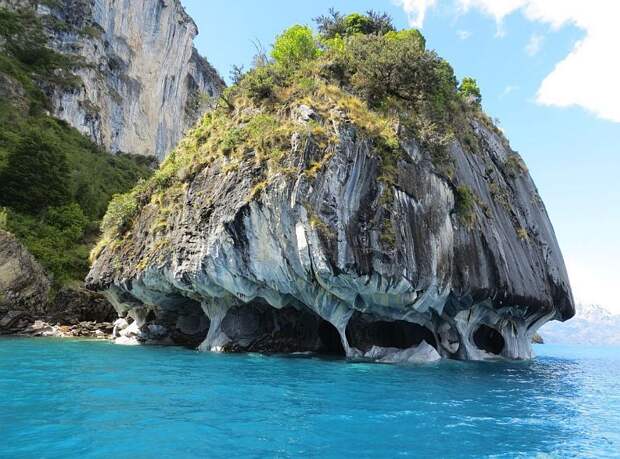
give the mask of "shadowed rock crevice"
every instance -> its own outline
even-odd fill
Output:
[[[332,325],[305,307],[298,307],[288,306],[281,309],[277,309],[262,301],[255,301],[250,303],[231,308],[226,315],[221,324],[221,330],[230,341],[224,346],[224,350],[235,352],[289,353],[298,352],[313,352],[324,354],[345,356],[345,353],[338,332]]]
[[[350,346],[356,348],[365,353],[374,346],[386,348],[408,349],[419,345],[424,341],[437,349],[436,339],[434,333],[428,328],[419,324],[401,320],[391,321],[385,321],[371,315],[359,313],[355,313],[349,322],[346,329],[346,336]]]
[[[504,349],[505,345],[505,341],[502,335],[495,329],[486,325],[480,325],[473,335],[474,342],[478,348],[492,354],[500,355]]]
[[[160,300],[159,305],[148,305],[142,304],[136,299],[125,293],[108,292],[108,297],[115,307],[121,318],[116,321],[113,335],[120,344],[150,343],[155,344],[173,344],[193,348],[198,347],[206,338],[211,322],[202,309],[200,303],[182,296],[169,296]]]

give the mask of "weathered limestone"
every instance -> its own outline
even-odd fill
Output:
[[[371,358],[383,361],[432,361],[439,357],[472,360],[503,358],[530,359],[532,336],[541,325],[551,319],[566,320],[574,314],[573,300],[562,256],[544,207],[527,170],[512,171],[506,162],[515,155],[495,131],[475,120],[470,120],[482,147],[478,153],[466,153],[457,141],[450,148],[456,170],[450,182],[435,170],[430,155],[412,138],[402,135],[401,145],[409,157],[399,161],[393,187],[380,180],[379,160],[371,142],[353,125],[339,122],[333,127],[339,141],[327,147],[334,153],[316,176],[302,173],[326,154],[325,150],[311,142],[294,141],[286,167],[300,172],[276,175],[258,197],[251,198],[257,175],[253,162],[242,163],[234,173],[222,173],[223,159],[218,159],[191,178],[174,212],[169,213],[164,233],[150,231],[158,216],[151,206],[145,206],[122,242],[104,249],[86,280],[92,288],[104,290],[121,313],[149,308],[154,314],[144,325],[159,323],[159,317],[185,314],[178,306],[184,303],[200,304],[211,325],[200,349],[215,351],[258,349],[267,352],[290,352],[277,324],[290,331],[305,327],[313,339],[299,338],[296,351],[330,350],[352,358]],[[456,215],[457,186],[468,187],[476,198],[471,225]],[[293,310],[297,323],[288,317]]]

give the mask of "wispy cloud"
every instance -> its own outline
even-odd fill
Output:
[[[467,30],[458,30],[456,33],[458,38],[461,40],[466,40],[471,36],[471,32]]]
[[[498,36],[504,34],[503,21],[505,17],[519,11],[529,20],[547,24],[556,29],[568,24],[575,26],[585,31],[585,38],[577,43],[567,57],[558,63],[554,69],[542,82],[537,93],[537,102],[544,105],[563,107],[580,106],[605,119],[620,123],[620,93],[617,89],[617,76],[620,72],[620,59],[613,58],[617,53],[617,45],[620,41],[620,28],[617,21],[620,16],[620,1],[602,0],[489,0],[441,0],[447,2],[454,2],[464,13],[475,8],[494,18],[498,26]],[[403,9],[407,15],[412,26],[421,28],[429,10],[436,5],[437,0],[395,0]],[[537,51],[536,47],[532,47],[531,51]]]
[[[499,97],[501,98],[499,99],[503,98],[516,91],[519,90],[519,86],[515,85],[507,85],[501,93]]]
[[[544,40],[544,36],[537,33],[533,33],[530,37],[528,42],[525,47],[525,52],[530,56],[534,56],[539,53],[542,47]]]

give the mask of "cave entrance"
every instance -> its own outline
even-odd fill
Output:
[[[146,323],[149,324],[161,325],[167,329],[169,337],[175,344],[191,348],[195,348],[203,342],[206,337],[210,323],[199,302],[180,295],[169,295],[161,300],[158,305],[153,307],[149,312],[146,318]]]
[[[473,337],[475,345],[480,349],[493,354],[499,355],[503,350],[505,346],[505,341],[502,335],[498,331],[491,327],[486,325],[480,325],[474,333]]]
[[[346,354],[344,347],[343,347],[339,332],[330,322],[320,319],[320,323],[318,329],[318,335],[321,343],[321,347],[319,351],[321,354],[332,355],[345,356]]]
[[[389,348],[407,349],[418,345],[423,341],[437,349],[437,345],[435,337],[432,331],[428,328],[419,324],[401,320],[391,321],[377,320],[371,316],[359,313],[355,313],[347,325],[346,332],[347,339],[350,345],[366,353],[373,346]]]
[[[232,351],[274,353],[314,352],[320,354],[346,356],[337,328],[303,305],[289,306],[280,309],[274,308],[259,298],[251,302],[231,308],[226,315],[222,322],[222,330],[231,341],[228,350]]]
[[[151,323],[156,321],[157,319],[157,317],[154,311],[154,310],[151,309],[148,313],[148,314],[145,320],[146,323]]]

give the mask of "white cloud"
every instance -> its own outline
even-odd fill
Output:
[[[456,33],[458,38],[461,40],[465,40],[467,39],[471,36],[471,32],[466,30],[458,30]]]
[[[456,2],[455,5],[464,12],[477,9],[494,18],[498,25],[498,35],[502,34],[503,18],[518,11],[531,21],[549,24],[554,30],[569,24],[577,27],[585,32],[585,37],[577,43],[567,57],[556,65],[555,69],[543,80],[537,94],[537,102],[544,105],[561,107],[580,106],[602,118],[620,123],[620,93],[617,89],[617,77],[620,73],[620,61],[617,57],[620,40],[620,28],[617,23],[620,16],[620,1],[614,0],[442,0]],[[428,9],[436,5],[436,0],[397,0],[408,15],[411,26],[421,27]]]
[[[504,89],[500,95],[500,99],[518,90],[519,88],[519,86],[513,85],[507,85]]]
[[[612,264],[601,264],[599,260],[584,259],[584,257],[580,257],[579,260],[567,257],[566,264],[574,296],[577,303],[588,304],[596,304],[601,306],[610,311],[620,314],[620,303],[618,299],[616,286],[617,282],[617,275]]]
[[[411,27],[422,28],[427,11],[436,4],[436,0],[394,0],[394,3],[401,7],[407,15],[409,23]]]
[[[544,36],[537,33],[533,33],[525,47],[525,52],[530,56],[535,56],[541,49],[544,40]]]

